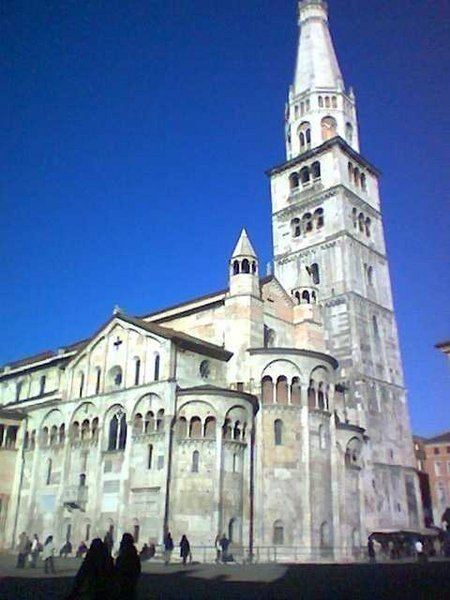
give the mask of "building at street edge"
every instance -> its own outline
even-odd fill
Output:
[[[256,251],[244,229],[229,259],[227,288],[145,316],[129,316],[118,309],[89,339],[4,366],[0,373],[0,450],[1,478],[0,544],[9,548],[21,531],[55,536],[57,545],[70,538],[74,545],[111,530],[117,543],[123,531],[131,531],[137,542],[160,541],[168,528],[176,541],[186,532],[192,545],[213,546],[216,534],[226,532],[236,552],[275,546],[279,556],[304,558],[355,556],[371,531],[382,528],[420,526],[422,514],[383,230],[377,169],[360,154],[356,102],[353,91],[345,86],[328,29],[327,4],[321,0],[305,0],[299,3],[300,36],[294,79],[285,109],[286,160],[269,171],[272,204],[273,274],[262,277]]]

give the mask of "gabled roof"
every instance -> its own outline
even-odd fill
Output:
[[[431,443],[443,443],[450,442],[450,430],[432,438],[427,438],[425,442],[426,444]]]

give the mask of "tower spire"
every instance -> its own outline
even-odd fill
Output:
[[[286,109],[286,151],[288,160],[294,158],[336,136],[342,137],[354,150],[359,151],[355,98],[352,92],[346,93],[343,79],[334,48],[328,25],[328,6],[324,0],[299,0],[299,24],[300,30],[296,65],[293,84],[290,88],[288,102]]]

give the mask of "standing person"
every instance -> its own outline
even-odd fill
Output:
[[[219,563],[221,560],[221,548],[220,539],[221,539],[219,534],[217,534],[214,543],[216,551],[216,561],[214,562]]]
[[[230,543],[225,534],[224,532],[223,535],[221,539],[220,540],[220,544],[222,552],[222,561],[223,563],[227,562],[228,558],[228,550]]]
[[[29,539],[26,532],[22,532],[19,537],[18,546],[18,552],[16,568],[24,568],[25,566],[26,557],[28,552],[29,546]]]
[[[114,541],[113,537],[112,532],[111,530],[108,530],[104,538],[104,543],[108,549],[109,553],[112,554],[113,547],[114,545]]]
[[[50,573],[55,573],[54,559],[55,547],[53,541],[53,536],[49,535],[47,538],[44,545],[42,558],[44,561],[44,569],[46,574]]]
[[[141,563],[134,544],[134,537],[129,533],[124,533],[120,544],[119,553],[115,565],[116,580],[118,587],[118,598],[121,600],[131,600],[136,597],[136,589],[139,577],[141,573]]]
[[[423,544],[421,540],[417,539],[415,543],[415,549],[417,557],[417,562],[422,563],[427,562],[427,557],[425,553],[424,552]]]
[[[170,561],[172,552],[174,548],[174,545],[172,537],[170,532],[168,532],[165,537],[164,540],[164,561],[165,565],[168,565]]]
[[[184,533],[180,541],[180,556],[182,559],[183,564],[185,567],[188,558],[190,554],[190,544],[185,534],[184,536]]]
[[[92,542],[90,547],[81,565],[75,578],[69,600],[78,600],[82,599],[97,600],[101,600],[111,597],[114,591],[114,567],[113,560],[108,549],[104,543],[100,538],[95,538]]]
[[[444,534],[443,547],[443,552],[445,557],[449,558],[450,556],[450,526],[448,523]]]
[[[376,555],[374,543],[372,538],[370,537],[369,536],[367,545],[368,549],[368,553],[369,559],[371,563],[375,563],[376,561]]]
[[[40,543],[39,538],[37,534],[34,534],[33,539],[31,546],[30,559],[30,566],[31,568],[35,568],[37,563],[38,558],[42,547]]]

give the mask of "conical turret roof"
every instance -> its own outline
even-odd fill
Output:
[[[243,228],[239,238],[232,255],[232,258],[241,257],[248,257],[257,258],[256,253],[251,243],[245,228]]]

